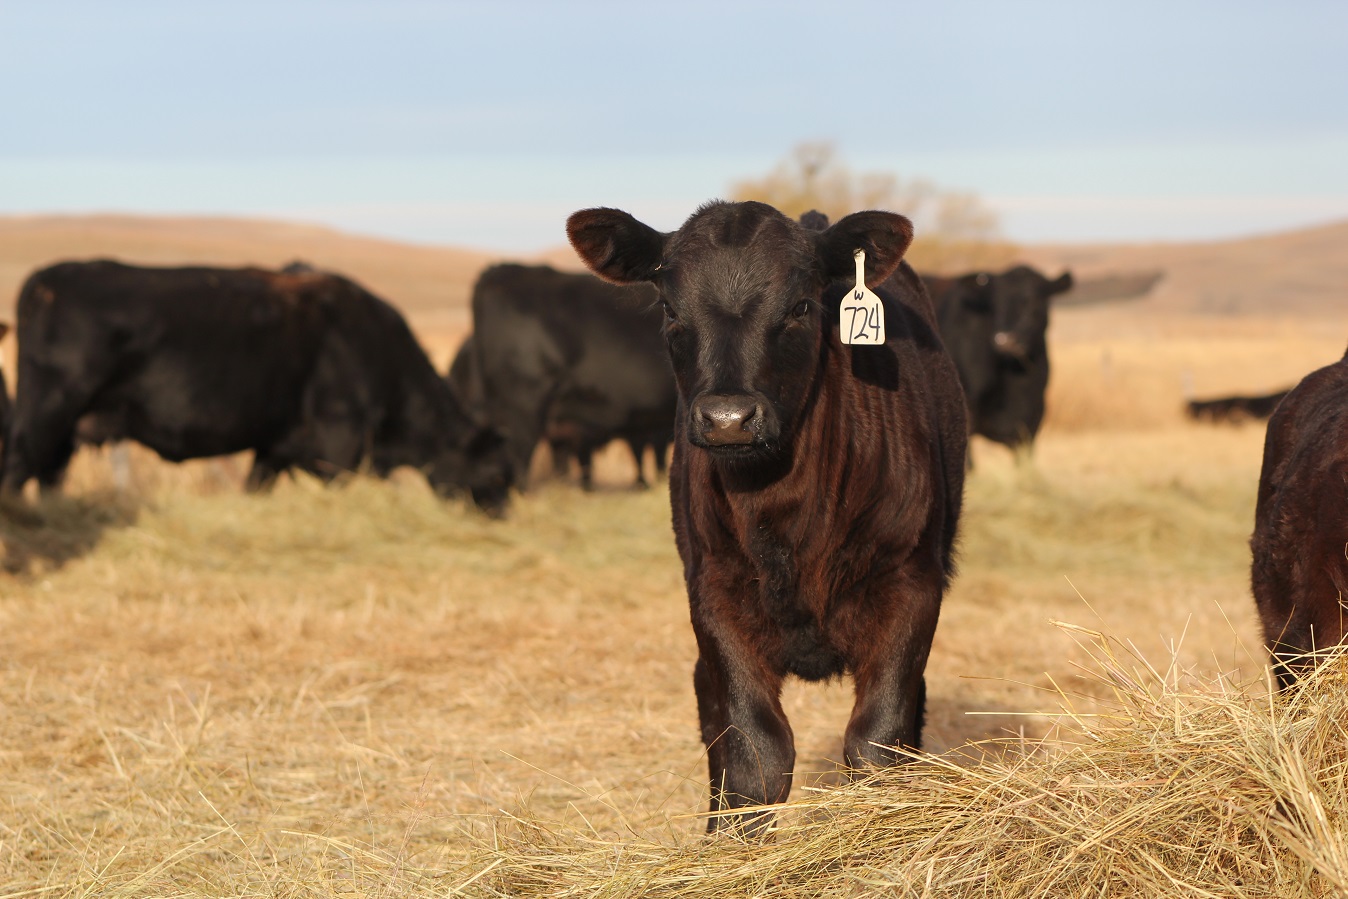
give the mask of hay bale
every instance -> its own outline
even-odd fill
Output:
[[[1056,739],[1032,746],[980,745],[941,757],[915,754],[914,763],[833,788],[815,789],[779,809],[778,824],[764,842],[687,838],[664,841],[602,837],[519,817],[499,823],[492,847],[483,846],[467,892],[483,895],[540,896],[1009,896],[1082,897],[1123,896],[1318,897],[1348,894],[1348,845],[1343,836],[1348,760],[1348,659],[1338,650],[1294,697],[1271,698],[1265,685],[1237,685],[1220,678],[1202,684],[1170,667],[1160,671],[1099,633],[1072,628],[1096,663],[1089,675],[1114,696],[1105,713],[1077,713],[1070,694],[1058,692],[1063,715]]]

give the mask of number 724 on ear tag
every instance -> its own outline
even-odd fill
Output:
[[[854,254],[856,265],[856,284],[843,298],[840,305],[840,315],[839,332],[845,344],[864,345],[880,345],[885,343],[884,311],[880,298],[865,286],[865,250],[857,249]]]

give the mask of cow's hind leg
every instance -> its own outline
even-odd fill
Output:
[[[645,444],[641,439],[629,436],[626,440],[633,454],[637,472],[635,486],[642,489],[650,488],[644,473],[644,454]]]
[[[549,446],[551,458],[553,475],[556,479],[563,480],[569,476],[571,459],[573,454],[571,446],[568,441],[554,439],[549,441]]]
[[[664,478],[667,473],[667,458],[669,446],[669,441],[661,439],[654,439],[652,443],[655,467],[655,473],[657,478]]]
[[[703,741],[707,748],[711,791],[708,832],[731,828],[758,834],[771,823],[771,813],[765,811],[725,814],[732,810],[784,802],[790,792],[795,756],[792,732],[780,704],[780,677],[764,682],[737,677],[732,685],[725,663],[717,655],[704,653],[695,665],[694,680]]]
[[[582,489],[588,492],[594,490],[593,473],[593,463],[594,447],[587,442],[581,442],[577,448],[576,455],[580,471]]]

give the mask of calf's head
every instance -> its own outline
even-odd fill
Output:
[[[675,232],[661,233],[617,209],[589,209],[572,214],[567,225],[569,239],[583,260],[599,276],[617,284],[653,282],[665,313],[664,332],[678,388],[687,412],[689,442],[722,458],[747,461],[777,456],[787,447],[818,370],[822,343],[835,325],[838,301],[855,275],[854,250],[866,251],[866,282],[874,288],[894,271],[912,239],[911,223],[900,215],[878,211],[856,212],[823,231],[807,230],[772,207],[756,202],[730,203],[717,201],[702,206]]]

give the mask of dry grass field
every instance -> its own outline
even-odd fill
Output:
[[[962,524],[961,572],[945,604],[928,671],[927,761],[874,780],[846,784],[835,770],[851,696],[847,683],[790,686],[786,703],[799,748],[796,786],[780,830],[759,846],[702,838],[705,773],[690,676],[695,653],[663,486],[631,491],[632,463],[613,447],[601,458],[595,494],[547,479],[500,523],[434,497],[415,473],[380,482],[358,476],[331,490],[301,477],[262,497],[240,494],[245,458],[170,466],[135,448],[121,488],[108,451],[82,451],[63,497],[0,512],[0,897],[153,896],[410,897],[459,895],[952,896],[1348,896],[1345,676],[1336,667],[1293,708],[1271,704],[1247,577],[1262,426],[1194,426],[1179,415],[1186,383],[1201,393],[1267,392],[1341,356],[1348,341],[1348,307],[1323,298],[1290,311],[1208,314],[1177,291],[1173,297],[1055,314],[1050,419],[1029,465],[979,441]],[[299,255],[375,282],[384,265],[389,296],[433,296],[440,274],[463,286],[484,260],[413,247],[346,257],[292,248],[289,225],[264,234],[235,223],[234,244],[147,248],[139,261],[253,258],[270,264]],[[409,316],[443,363],[462,331],[456,313],[408,303]],[[0,268],[34,256],[0,222]],[[1107,271],[1114,252],[1098,248],[1093,266]],[[1171,247],[1170,270],[1185,272],[1183,254]]]

